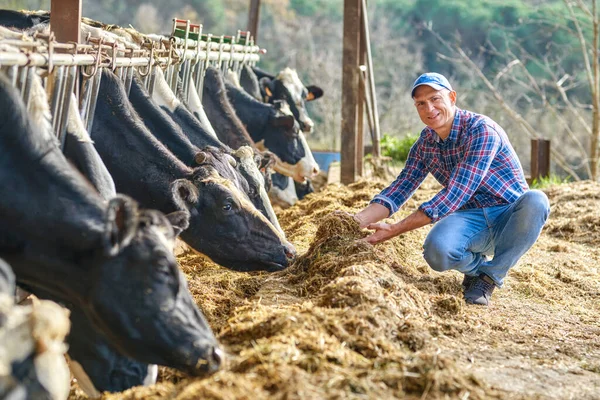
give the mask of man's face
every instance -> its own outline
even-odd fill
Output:
[[[456,96],[456,92],[445,89],[438,90],[426,85],[421,85],[415,90],[414,103],[421,119],[424,124],[436,131],[443,139],[448,136],[454,119]]]

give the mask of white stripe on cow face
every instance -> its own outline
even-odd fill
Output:
[[[172,113],[173,113],[177,107],[181,105],[181,103],[177,98],[167,83],[165,78],[163,74],[157,67],[153,72],[155,79],[155,85],[154,90],[152,94],[152,99],[156,102],[159,107],[164,107]]]
[[[265,188],[264,178],[254,160],[253,151],[249,146],[242,146],[235,152],[235,156],[239,158],[241,166],[254,180],[260,184],[259,193],[262,203],[268,215],[268,219],[272,222],[276,229],[285,237],[285,234],[279,223],[274,211],[268,195]]]
[[[213,182],[222,185],[230,191],[232,195],[246,211],[253,215],[267,224],[267,226],[271,227],[282,243],[289,243],[285,237],[285,235],[282,230],[279,230],[252,204],[245,194],[244,194],[230,181],[221,177],[214,170],[211,175],[202,182]]]

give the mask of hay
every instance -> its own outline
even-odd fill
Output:
[[[138,388],[103,398],[118,399],[238,399],[263,398],[284,399],[397,398],[432,399],[547,398],[551,392],[540,392],[544,386],[550,388],[562,375],[548,373],[545,384],[514,392],[495,377],[514,370],[511,359],[520,360],[510,381],[529,368],[550,368],[563,363],[587,380],[600,364],[598,359],[579,360],[585,349],[600,349],[597,315],[600,310],[600,270],[590,266],[600,261],[600,252],[583,246],[600,243],[599,237],[585,237],[586,224],[593,224],[600,194],[597,184],[583,183],[548,189],[553,214],[539,242],[510,273],[505,288],[494,293],[495,308],[466,307],[460,288],[461,275],[453,272],[441,274],[431,271],[422,258],[422,244],[429,228],[413,231],[374,247],[362,240],[369,233],[360,229],[352,217],[385,185],[381,182],[363,181],[353,185],[329,184],[278,215],[282,226],[300,256],[289,269],[276,273],[237,273],[220,268],[201,256],[187,252],[178,257],[194,298],[204,312],[229,357],[221,371],[206,379],[193,379],[161,367],[159,383],[151,388]],[[437,192],[436,184],[427,181],[394,220],[406,215]],[[587,214],[574,219],[573,209],[584,206]],[[580,226],[567,236],[569,226]],[[565,381],[575,379],[573,374],[565,374]],[[559,397],[569,397],[569,392],[557,392]],[[549,351],[560,343],[561,352]],[[583,384],[572,390],[586,390]],[[499,368],[490,374],[489,366]]]

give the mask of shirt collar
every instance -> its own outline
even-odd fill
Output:
[[[445,141],[450,141],[457,142],[460,131],[461,125],[461,118],[462,110],[457,107],[455,113],[450,133]],[[426,139],[430,142],[440,142],[441,140],[437,133],[430,127],[426,126],[423,131]]]

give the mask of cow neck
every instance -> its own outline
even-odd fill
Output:
[[[208,146],[213,146],[218,148],[222,148],[224,144],[219,141],[202,108],[200,100],[197,96],[195,88],[192,84],[189,90],[196,95],[191,97],[196,99],[196,107],[201,111],[204,118],[197,119],[186,107],[185,103],[180,99],[183,95],[179,85],[182,81],[178,79],[177,98],[168,86],[161,72],[156,71],[156,86],[152,98],[173,120],[179,127],[186,139],[199,149]]]
[[[189,166],[193,164],[195,156],[198,150],[183,133],[180,127],[174,123],[170,116],[151,99],[149,94],[136,77],[134,77],[131,88],[129,97],[134,108],[143,119],[146,126],[153,135],[162,143],[178,158],[185,164]]]
[[[217,127],[216,131],[219,139],[224,143],[235,149],[245,145],[255,147],[255,144],[248,132],[236,114],[228,98],[223,80],[219,71],[213,68],[207,68],[204,84],[204,95],[202,99],[202,103],[210,122],[213,127]]]
[[[102,77],[93,127],[92,138],[97,144],[98,151],[107,165],[115,181],[118,191],[128,194],[147,207],[157,208],[164,212],[174,211],[175,207],[170,200],[170,185],[174,180],[190,176],[192,172],[183,162],[178,159],[148,131],[126,97],[123,85],[112,73],[107,73]]]
[[[80,248],[86,248],[100,236],[102,229],[103,213],[103,203],[98,194],[81,175],[76,172],[59,150],[56,139],[48,132],[33,129],[20,96],[5,79],[0,79],[0,121],[5,121],[0,127],[0,182],[2,187],[13,189],[4,191],[0,203],[0,212],[4,226],[27,235],[43,238],[54,243],[65,243]]]
[[[267,104],[259,102],[243,91],[228,83],[225,83],[227,94],[238,117],[246,127],[250,135],[254,141],[259,141],[263,139],[264,135],[273,107]]]

